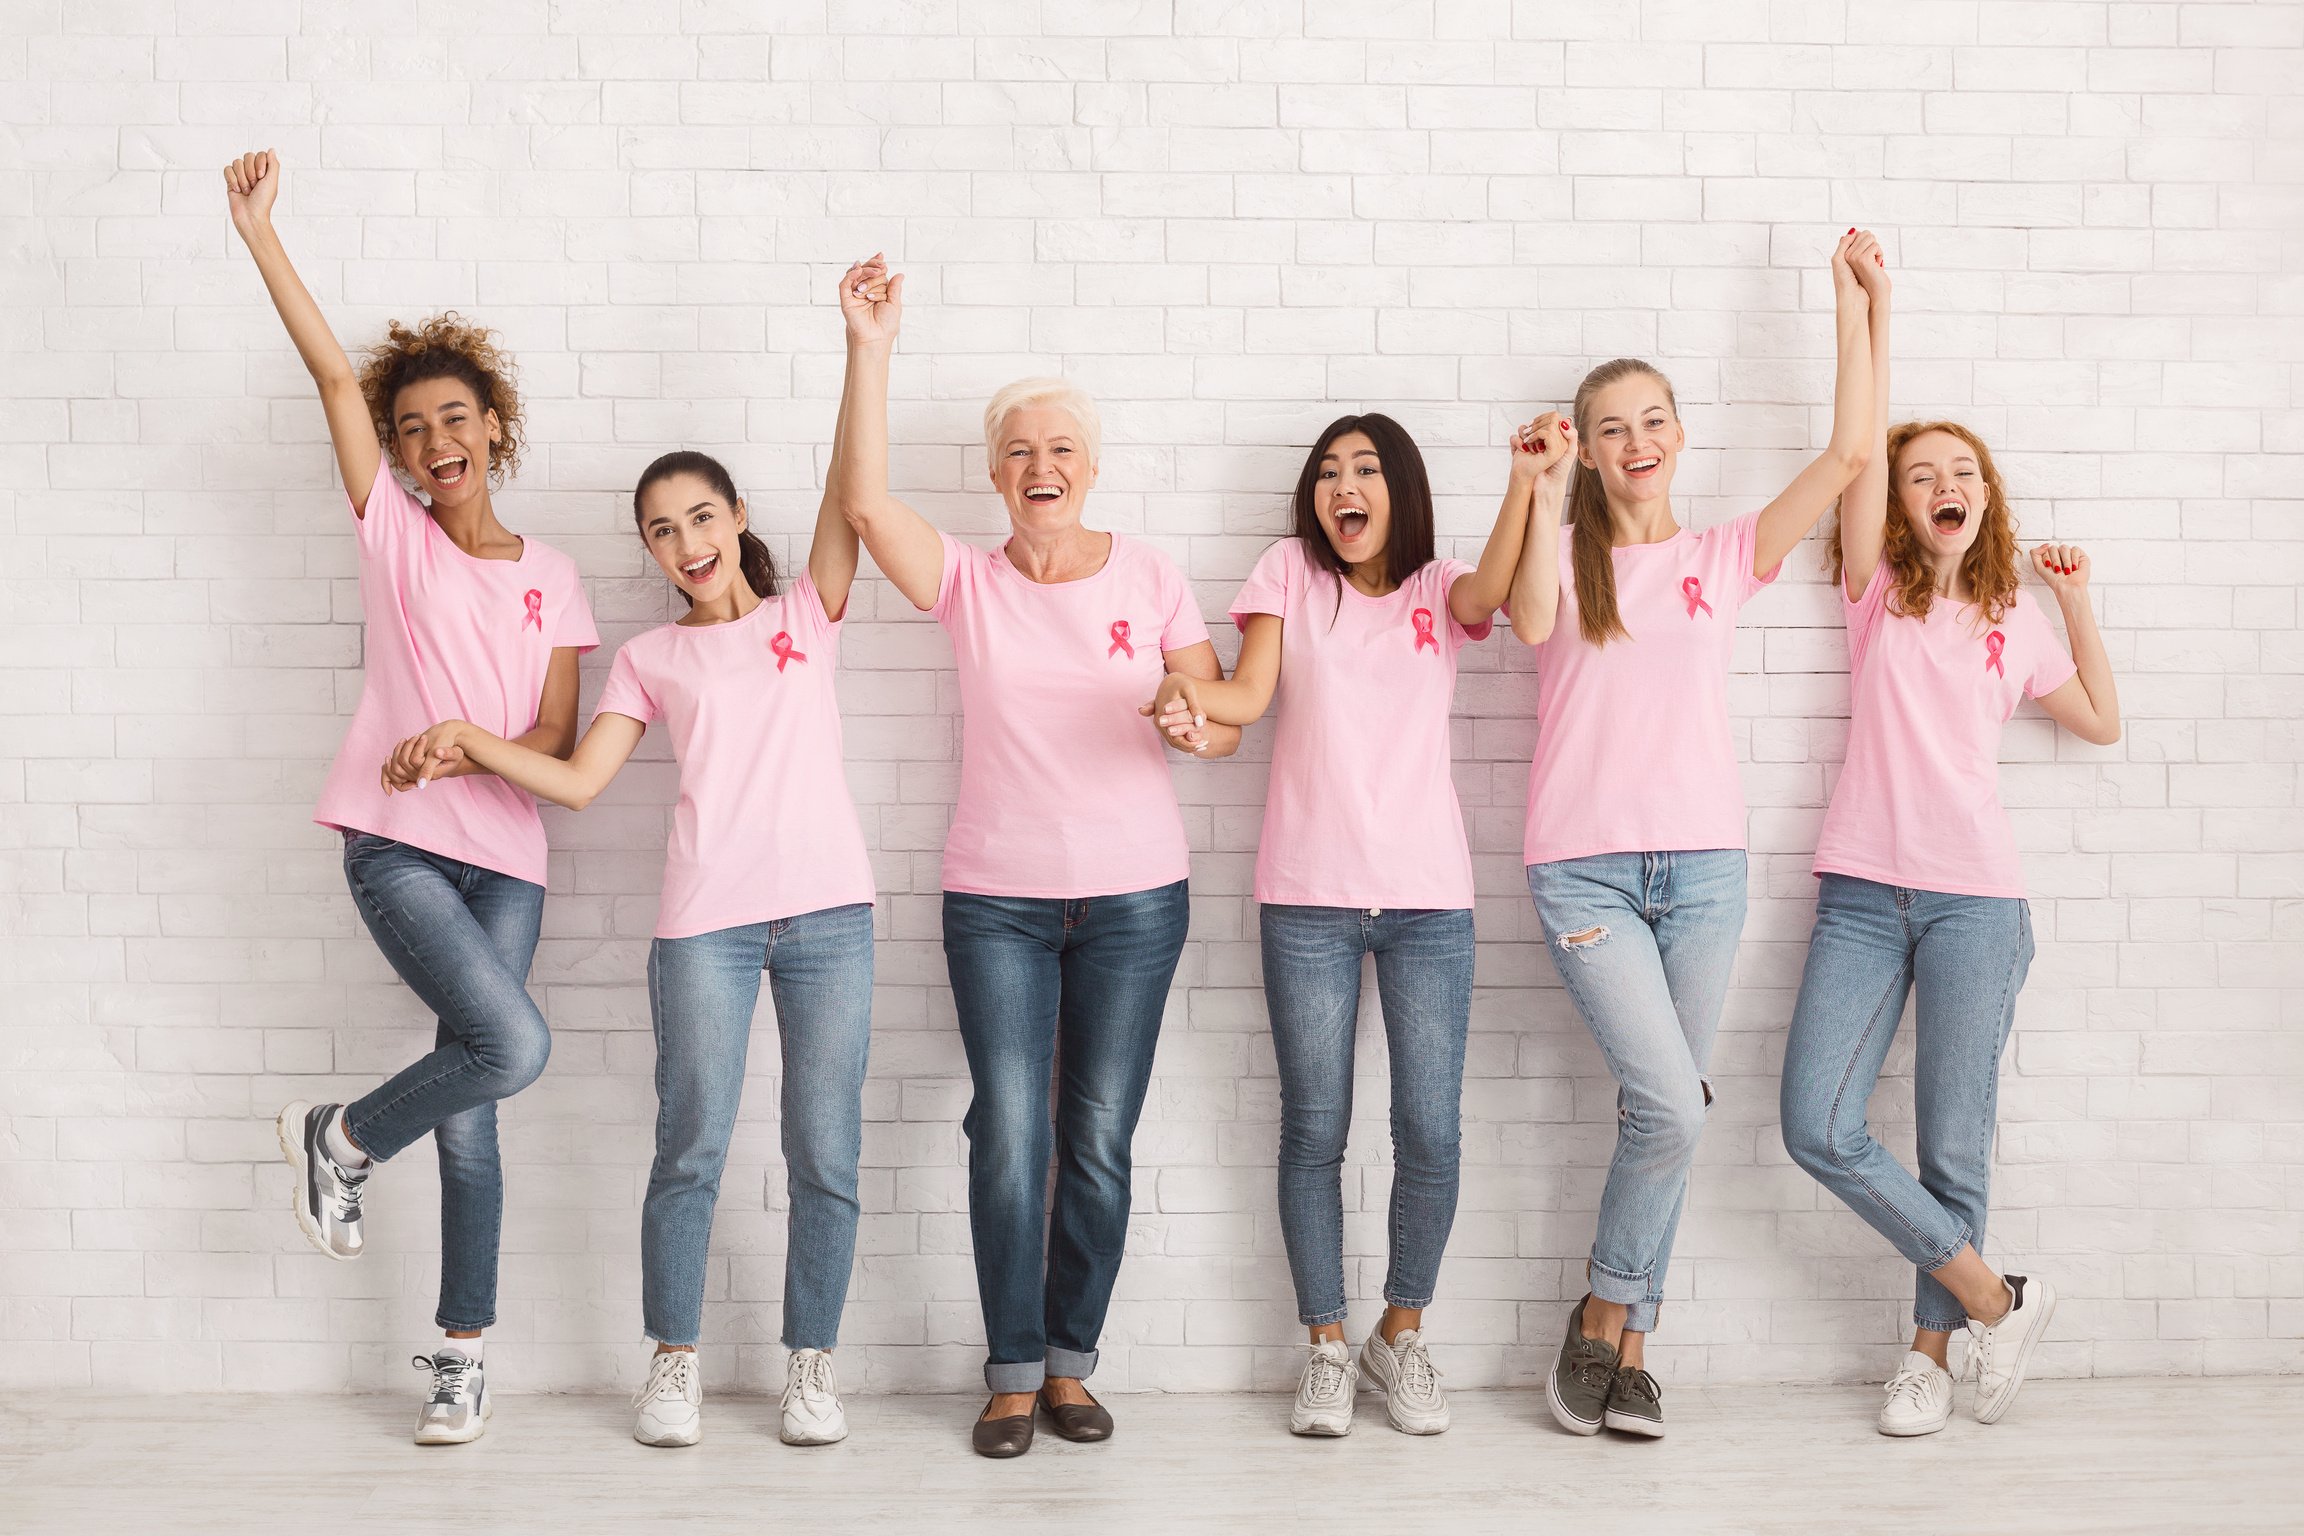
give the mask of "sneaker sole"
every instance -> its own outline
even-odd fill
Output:
[[[1568,1409],[1559,1395],[1556,1369],[1546,1376],[1546,1400],[1552,1414],[1559,1426],[1569,1433],[1581,1436],[1597,1435],[1603,1427],[1603,1420],[1585,1421],[1578,1418]]]
[[[813,1432],[797,1435],[788,1429],[780,1429],[779,1440],[785,1445],[797,1447],[809,1447],[836,1444],[848,1437],[848,1429],[843,1423],[835,1432]]]
[[[644,1437],[636,1428],[633,1437],[636,1443],[654,1448],[683,1448],[698,1444],[701,1438],[701,1430],[699,1426],[684,1435],[673,1433],[653,1438]]]
[[[469,1429],[459,1432],[449,1432],[417,1430],[413,1442],[418,1445],[440,1445],[469,1443],[482,1437],[486,1433],[487,1422],[493,1415],[493,1398],[483,1396],[478,1417]]]
[[[1975,1413],[1976,1421],[1983,1424],[1997,1423],[2012,1405],[2025,1380],[2030,1357],[2045,1334],[2053,1319],[2057,1299],[2050,1288],[2044,1291],[2044,1304],[2039,1321],[2030,1331],[2011,1370],[2008,1383],[1989,1408],[1979,1406]]]
[[[360,1255],[338,1253],[327,1241],[307,1206],[306,1193],[310,1180],[308,1162],[303,1145],[302,1121],[313,1106],[304,1101],[294,1101],[281,1111],[275,1122],[276,1134],[284,1157],[295,1175],[291,1189],[291,1208],[299,1230],[319,1253],[339,1262],[354,1262]]]
[[[1894,1438],[1916,1438],[1939,1432],[1949,1425],[1951,1415],[1947,1413],[1945,1417],[1930,1423],[1901,1427],[1891,1427],[1885,1423],[1876,1423],[1876,1427],[1881,1435]]]
[[[1606,1410],[1603,1415],[1603,1426],[1609,1430],[1646,1438],[1663,1438],[1666,1426],[1660,1421]]]
[[[1292,1435],[1310,1438],[1342,1438],[1350,1433],[1351,1423],[1349,1419],[1340,1424],[1299,1420],[1292,1415],[1289,1430]]]

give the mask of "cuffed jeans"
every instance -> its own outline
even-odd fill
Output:
[[[1591,1295],[1628,1308],[1627,1330],[1651,1333],[1657,1325],[1664,1279],[1711,1090],[1704,1076],[1745,918],[1748,862],[1743,849],[1609,854],[1531,865],[1526,878],[1563,984],[1589,1027],[1618,1085],[1618,1133],[1598,1217],[1589,1270]]]
[[[752,1023],[763,971],[768,975],[782,1047],[781,1135],[789,1202],[782,1342],[791,1349],[835,1347],[852,1266],[859,1218],[858,1181],[873,982],[872,906],[854,904],[651,944],[648,977],[657,1053],[656,1086],[659,1102],[655,1157],[642,1214],[643,1312],[648,1335],[661,1344],[694,1345],[699,1337],[711,1227],[742,1091]]]
[[[1124,1249],[1131,1199],[1131,1140],[1147,1093],[1161,1017],[1189,924],[1187,885],[1182,881],[1152,890],[1084,898],[1017,898],[945,892],[943,933],[956,1011],[975,1091],[963,1125],[969,1141],[970,1226],[988,1349],[985,1380],[993,1393],[1033,1392],[1047,1376],[1087,1378],[1097,1365],[1097,1344]],[[1051,1151],[1057,1164],[1052,1208],[1047,1195]]]
[[[1472,911],[1350,908],[1267,904],[1260,908],[1263,979],[1279,1072],[1282,1117],[1278,1172],[1278,1208],[1301,1320],[1308,1327],[1344,1322],[1348,1312],[1342,1258],[1341,1170],[1353,1105],[1353,1059],[1364,955],[1373,955],[1389,1053],[1394,1157],[1385,1299],[1392,1306],[1418,1310],[1430,1304],[1458,1200],[1462,1083],[1474,968],[1474,928]]]
[[[2022,899],[1933,893],[1829,873],[1822,876],[1814,930],[1787,1043],[1780,1102],[1783,1137],[1790,1156],[1888,1240],[1917,1269],[1914,1320],[1916,1327],[1951,1333],[1968,1321],[1962,1305],[1933,1275],[1966,1246],[1984,1246],[1999,1064],[2034,949],[2028,906]],[[1914,1101],[1920,1174],[1917,1180],[1870,1134],[1865,1109],[1910,997],[1915,995]]]
[[[447,1331],[479,1330],[494,1323],[503,1197],[495,1102],[520,1092],[542,1073],[550,1052],[549,1028],[524,985],[540,935],[544,887],[376,835],[346,831],[343,858],[348,886],[359,913],[394,971],[438,1018],[435,1049],[344,1110],[345,1125],[356,1144],[381,1163],[429,1132],[434,1135],[441,1186],[441,1284],[436,1322]]]

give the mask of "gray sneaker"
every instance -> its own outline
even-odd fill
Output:
[[[1572,1308],[1561,1352],[1546,1382],[1547,1403],[1560,1427],[1578,1436],[1598,1434],[1605,1420],[1610,1394],[1619,1362],[1619,1350],[1608,1342],[1585,1338],[1580,1331],[1588,1296]]]
[[[493,1411],[493,1402],[487,1390],[483,1363],[446,1344],[431,1356],[415,1356],[412,1364],[433,1374],[430,1396],[420,1410],[414,1437],[418,1445],[464,1443],[480,1438]]]
[[[1660,1388],[1652,1376],[1643,1369],[1619,1366],[1614,1373],[1605,1406],[1604,1422],[1607,1429],[1654,1438],[1662,1437],[1665,1431],[1660,1402]]]

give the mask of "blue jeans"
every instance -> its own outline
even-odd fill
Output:
[[[441,1186],[441,1285],[437,1323],[447,1330],[478,1330],[494,1323],[503,1196],[495,1104],[530,1085],[542,1073],[550,1052],[549,1028],[524,985],[540,933],[543,887],[370,833],[346,832],[343,865],[355,905],[389,964],[438,1020],[435,1049],[345,1109],[345,1124],[357,1145],[382,1162],[430,1132],[434,1135]]]
[[[992,1392],[1033,1392],[1047,1376],[1088,1378],[1123,1252],[1131,1203],[1132,1137],[1146,1096],[1164,1005],[1189,925],[1188,885],[1180,882],[1151,890],[1088,898],[1015,898],[946,891],[943,901],[944,946],[975,1095],[963,1123],[969,1142],[970,1226],[988,1349],[985,1381]],[[1057,1164],[1053,1205],[1048,1200],[1051,1151]]]
[[[2023,900],[1926,892],[1835,874],[1823,875],[1815,925],[1786,1049],[1779,1108],[1787,1152],[1917,1266],[1914,1322],[1920,1328],[1951,1332],[1967,1322],[1964,1308],[1933,1275],[1967,1245],[1981,1249],[1985,1233],[1999,1063],[2034,948],[2027,902]],[[1870,1134],[1865,1108],[1898,1028],[1908,995],[1916,994],[1914,1100],[1920,1174],[1917,1180]]]
[[[1617,1136],[1588,1265],[1591,1295],[1629,1308],[1628,1330],[1653,1332],[1688,1177],[1712,1094],[1705,1072],[1745,918],[1748,860],[1743,849],[1607,854],[1528,866],[1526,878],[1563,984],[1589,1027],[1619,1087]]]
[[[651,944],[648,977],[657,1054],[656,1087],[659,1100],[655,1158],[642,1212],[643,1312],[647,1334],[658,1343],[692,1345],[699,1340],[709,1242],[717,1196],[739,1107],[751,1030],[763,971],[767,973],[782,1045],[781,1137],[789,1204],[782,1343],[791,1349],[835,1347],[853,1260],[860,1209],[857,1192],[873,982],[872,906],[856,904]]]
[[[1364,954],[1373,954],[1391,1065],[1391,1123],[1394,1155],[1385,1300],[1393,1306],[1417,1310],[1430,1304],[1459,1196],[1460,1106],[1474,967],[1474,924],[1471,910],[1384,910],[1268,904],[1260,908],[1263,978],[1279,1073],[1282,1116],[1278,1171],[1279,1212],[1301,1320],[1307,1327],[1343,1322],[1348,1314],[1342,1259],[1341,1170],[1353,1104],[1353,1061]]]

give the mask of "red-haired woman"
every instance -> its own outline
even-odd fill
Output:
[[[2047,1280],[1997,1272],[1982,1260],[1998,1068],[2034,945],[2014,834],[1996,793],[1999,735],[2025,695],[2084,741],[2107,746],[2121,733],[2113,679],[2086,590],[2088,559],[2076,546],[2038,545],[2030,561],[2061,609],[2072,655],[2021,583],[2016,531],[2000,475],[1983,440],[1956,422],[1898,424],[1844,498],[1830,558],[1843,593],[1851,656],[1851,740],[1816,850],[1819,907],[1780,1082],[1783,1137],[1792,1157],[1889,1240],[1917,1269],[1913,1344],[1889,1383],[1877,1427],[1892,1436],[1931,1434],[1949,1422],[1954,1397],[1946,1350],[1951,1332],[1967,1324],[1978,1378],[1975,1417],[1996,1422],[2012,1402],[2056,1302]],[[1915,998],[1915,1090],[1919,1175],[1916,1179],[1871,1134],[1864,1111],[1910,996]],[[1887,418],[1887,283],[1878,276],[1872,313],[1879,425]]]

